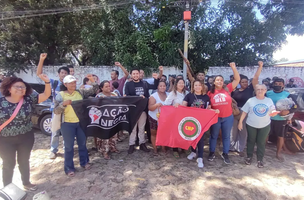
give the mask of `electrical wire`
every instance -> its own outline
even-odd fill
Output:
[[[135,2],[134,0],[132,1],[124,2],[111,4],[103,5],[87,6],[83,7],[65,8],[52,9],[40,10],[29,10],[24,12],[20,11],[17,11],[17,13],[19,13],[17,15],[9,16],[4,16],[4,13],[2,13],[0,20],[6,20],[13,19],[24,18],[40,16],[50,15],[67,13],[84,11],[91,10],[95,10],[103,8],[114,7],[124,6],[128,4],[134,3]],[[9,14],[12,14],[10,10]],[[14,13],[16,12],[16,11],[11,11]]]

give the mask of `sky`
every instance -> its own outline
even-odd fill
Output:
[[[304,50],[303,52],[304,46],[304,36],[293,36],[289,35],[288,37],[287,35],[287,43],[283,45],[281,49],[276,51],[273,56],[274,60],[279,60],[283,58],[285,58],[289,60],[287,61],[292,61],[297,60],[304,59]]]

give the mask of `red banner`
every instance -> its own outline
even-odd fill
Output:
[[[206,131],[214,124],[218,122],[218,115],[214,111],[205,109],[195,108],[180,106],[176,108],[172,106],[163,106],[161,109],[160,117],[158,122],[158,126],[156,142],[156,146],[167,146],[169,147],[187,149],[191,146],[195,149],[198,142]]]

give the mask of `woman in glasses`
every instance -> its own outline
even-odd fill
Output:
[[[9,77],[4,79],[0,89],[2,96],[0,99],[1,110],[0,115],[0,155],[3,161],[2,178],[3,176],[3,185],[5,186],[11,183],[16,162],[16,153],[24,189],[33,191],[37,190],[37,186],[30,182],[30,165],[29,163],[30,155],[34,142],[34,135],[32,131],[31,115],[35,108],[36,104],[40,103],[48,99],[51,94],[50,80],[46,75],[43,74],[39,75],[41,80],[45,82],[45,90],[42,94],[33,93],[32,89],[29,84],[25,82],[21,79],[16,77]],[[17,114],[12,121],[9,120],[16,109]],[[11,121],[4,127],[3,127],[6,121]],[[21,105],[19,112],[17,108]]]

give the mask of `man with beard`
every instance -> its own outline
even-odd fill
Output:
[[[141,78],[143,78],[143,76],[140,77],[140,70],[138,69],[133,69],[131,72],[132,81],[126,83],[125,90],[125,95],[128,96],[141,96],[144,98],[150,98],[149,89],[153,89],[158,86],[159,79],[162,75],[163,71],[163,67],[161,65],[159,68],[160,73],[159,76],[157,74],[153,74],[154,81],[154,85],[152,85],[140,79]],[[147,118],[147,113],[148,109],[146,108],[144,112],[141,115],[136,125],[133,129],[130,135],[129,142],[129,148],[128,153],[131,154],[134,152],[134,148],[136,143],[137,129],[138,126],[138,134],[140,150],[142,150],[146,152],[149,152],[145,144],[145,129]],[[147,133],[150,141],[150,136],[148,132],[147,130]],[[146,107],[148,106],[147,104]]]
[[[273,135],[277,137],[277,148],[276,157],[282,162],[284,161],[284,157],[281,154],[282,149],[284,145],[284,141],[285,127],[288,121],[284,118],[281,116],[285,116],[287,115],[295,109],[297,108],[296,104],[291,110],[284,110],[280,112],[277,116],[271,117],[271,127],[270,134],[268,135]],[[284,90],[284,80],[280,78],[275,78],[272,84],[273,91],[268,91],[266,94],[267,97],[271,98],[275,106],[279,100],[289,98],[293,98],[293,96],[291,96],[289,92],[285,91]],[[287,151],[286,147],[283,149]]]

